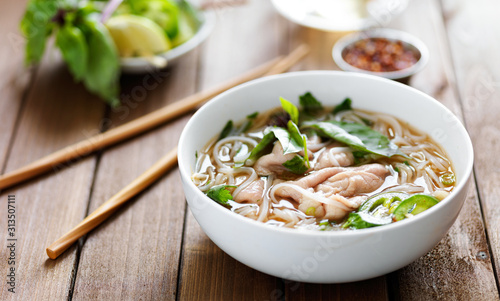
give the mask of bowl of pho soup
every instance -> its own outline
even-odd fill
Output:
[[[191,211],[202,228],[212,241],[233,258],[259,271],[288,280],[317,283],[342,283],[372,278],[397,270],[424,255],[442,239],[457,217],[465,199],[473,163],[473,152],[470,139],[463,125],[447,108],[431,97],[415,89],[393,81],[369,75],[334,71],[305,71],[267,77],[249,82],[224,92],[210,101],[195,113],[182,132],[179,143],[178,160],[184,191]]]

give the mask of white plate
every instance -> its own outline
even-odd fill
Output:
[[[163,53],[157,55],[164,58],[167,60],[169,66],[186,54],[193,50],[198,46],[209,36],[213,29],[215,24],[215,14],[212,12],[204,12],[201,16],[201,26],[193,37],[184,43]],[[120,58],[121,69],[123,73],[145,73],[156,69],[149,59],[138,57],[133,57],[129,58]]]
[[[326,31],[346,31],[363,30],[375,26],[384,26],[395,16],[401,13],[407,6],[409,0],[272,0],[273,4],[279,13],[291,21],[305,26]]]

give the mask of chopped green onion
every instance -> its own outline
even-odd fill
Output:
[[[305,214],[307,215],[314,216],[315,214],[316,208],[314,207],[310,207],[306,210]]]

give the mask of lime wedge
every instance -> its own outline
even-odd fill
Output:
[[[110,18],[105,24],[109,31],[116,45],[121,57],[131,57],[135,56],[144,57],[150,57],[170,49],[171,45],[170,41],[161,27],[151,20],[144,17],[133,15],[118,15]]]

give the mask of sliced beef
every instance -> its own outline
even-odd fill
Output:
[[[275,144],[271,153],[263,156],[256,161],[253,167],[259,176],[274,175],[280,175],[288,171],[282,164],[292,159],[298,154],[295,153],[283,154],[283,149],[281,144],[278,140]],[[307,154],[311,160],[312,157],[312,153]],[[299,152],[299,155],[304,156],[303,150],[302,152]]]
[[[343,147],[337,143],[333,143],[329,145],[323,150],[318,159],[314,167],[315,170],[319,170],[330,167],[345,167],[350,166],[354,164],[354,157],[351,150],[347,147]]]
[[[264,186],[265,185],[264,180],[260,179],[259,179],[252,182],[246,187],[239,192],[234,198],[234,202],[235,201],[239,203],[256,203],[263,198]]]
[[[291,198],[299,203],[299,210],[304,212],[310,207],[319,207],[318,202],[307,196],[299,189],[293,189],[294,184],[305,190],[316,195],[318,197],[327,199],[331,204],[320,203],[324,207],[323,211],[316,209],[315,216],[320,218],[337,219],[343,218],[349,211],[357,209],[366,198],[365,193],[373,192],[383,184],[389,172],[383,165],[377,164],[369,164],[358,167],[332,167],[317,171],[296,181],[287,182],[292,185],[285,185],[276,190],[275,194],[280,197]],[[324,216],[319,215],[324,212]]]

